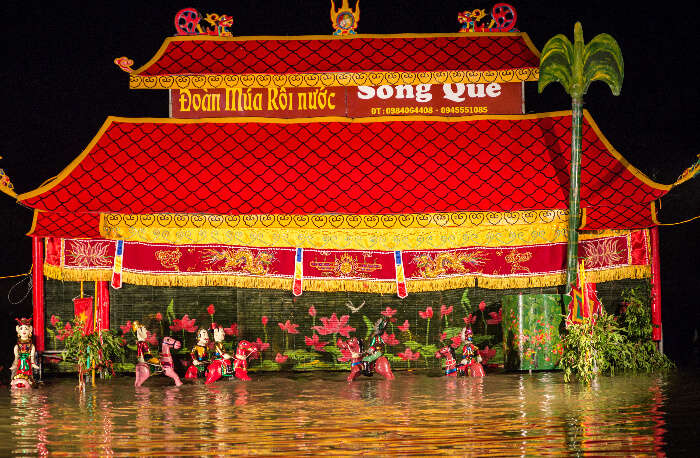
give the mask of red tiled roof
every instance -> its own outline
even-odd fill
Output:
[[[507,211],[531,209],[566,209],[568,205],[570,111],[551,114],[462,118],[423,118],[280,120],[252,118],[211,120],[139,119],[109,118],[85,152],[51,182],[17,198],[27,206],[51,212],[269,214],[316,214],[320,213],[387,214],[468,211]],[[649,207],[649,203],[667,192],[668,186],[656,184],[628,164],[602,136],[586,111],[582,131],[583,143],[581,207],[628,208]],[[606,227],[638,227],[634,213],[619,209],[608,212]]]
[[[100,238],[99,227],[100,217],[99,213],[89,213],[55,212],[35,211],[35,217],[34,222],[30,231],[27,235],[31,236],[46,237],[95,238]]]
[[[597,206],[589,207],[585,208],[586,214],[584,223],[580,230],[622,229],[644,228],[655,226],[656,224],[649,202],[639,204],[629,203],[627,205],[609,206]]]
[[[327,36],[275,37],[168,37],[156,55],[147,64],[135,71],[132,75],[149,76],[207,74],[278,74],[344,72],[425,72],[459,70],[468,71],[510,70],[539,67],[539,55],[525,33],[501,33],[463,34],[433,35],[357,35],[351,38]]]

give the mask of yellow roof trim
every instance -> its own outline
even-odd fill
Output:
[[[655,201],[651,201],[650,204],[651,218],[653,223],[657,225],[658,225],[662,224],[658,221],[658,217],[656,209]]]
[[[655,182],[634,166],[614,148],[607,138],[603,134],[590,113],[586,108],[582,111],[584,116],[590,124],[596,134],[606,147],[612,156],[620,162],[627,170],[644,183],[653,188],[666,191],[671,189],[672,185],[667,185]]]
[[[36,227],[39,210],[38,209],[34,209],[32,223],[29,231],[24,235],[31,236],[32,236],[33,232],[34,232]]]

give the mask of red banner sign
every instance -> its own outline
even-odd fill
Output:
[[[193,89],[171,89],[171,117],[176,118],[239,117],[252,116],[288,118],[331,116],[359,117],[378,116],[412,115],[459,116],[483,114],[521,114],[523,105],[522,83],[481,83],[467,84],[460,83],[437,85],[431,84],[343,87],[265,88]]]

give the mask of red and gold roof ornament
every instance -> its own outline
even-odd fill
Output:
[[[349,7],[348,0],[343,0],[340,8],[336,10],[334,0],[331,0],[330,18],[334,28],[334,31],[333,35],[347,35],[356,34],[356,31],[360,17],[360,13],[359,0],[357,2],[354,11]]]
[[[203,17],[195,8],[184,8],[176,13],[174,23],[177,35],[182,36],[205,35],[211,36],[228,37],[232,36],[230,29],[233,25],[234,21],[232,17],[225,14],[221,15],[214,13],[210,13]],[[209,24],[203,24],[202,20]]]
[[[14,190],[14,186],[11,181],[9,177],[3,169],[0,169],[0,191],[13,197],[18,197]]]
[[[461,26],[459,32],[469,33],[480,32],[518,32],[515,28],[517,20],[517,14],[514,7],[506,3],[498,3],[493,6],[490,15],[490,21],[485,9],[480,9],[466,10],[459,13],[457,17],[458,21]]]

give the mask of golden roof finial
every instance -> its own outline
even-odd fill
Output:
[[[349,7],[348,0],[342,0],[342,6],[336,10],[335,7],[334,0],[331,0],[330,18],[334,28],[334,32],[333,35],[339,35],[356,34],[355,29],[357,28],[360,17],[359,0],[357,0],[354,11]]]

